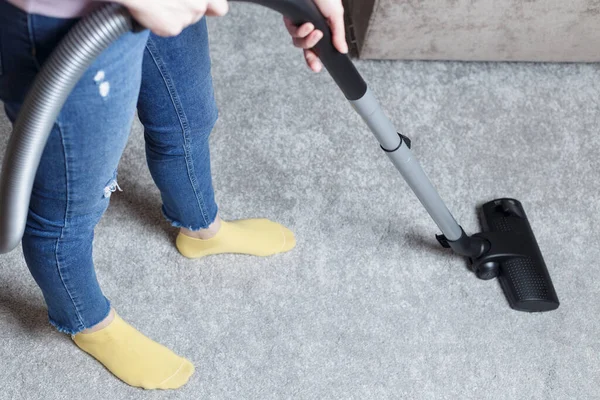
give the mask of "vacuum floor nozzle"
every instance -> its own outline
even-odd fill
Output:
[[[482,206],[481,217],[483,232],[474,236],[486,239],[489,245],[488,252],[475,259],[471,259],[474,271],[482,279],[490,279],[497,276],[511,308],[521,311],[534,312],[550,311],[559,308],[559,301],[547,268],[525,212],[520,202],[514,199],[504,198],[491,201]]]

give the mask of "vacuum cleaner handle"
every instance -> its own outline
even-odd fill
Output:
[[[264,6],[274,10],[289,18],[295,25],[299,26],[308,22],[312,23],[316,28],[323,32],[324,36],[315,47],[314,49],[326,68],[348,100],[352,101],[360,99],[364,96],[367,91],[367,85],[348,56],[339,52],[333,45],[331,32],[326,20],[318,9],[313,0],[231,0],[251,3]]]

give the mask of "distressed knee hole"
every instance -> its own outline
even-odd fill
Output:
[[[106,79],[106,75],[104,71],[103,70],[99,70],[96,74],[94,78],[94,81],[98,87],[99,93],[102,98],[107,98],[110,92],[110,84],[109,82],[104,79]]]
[[[122,191],[116,179],[112,179],[109,183],[104,189],[104,198],[110,198],[112,194],[113,193],[118,190],[118,191]]]

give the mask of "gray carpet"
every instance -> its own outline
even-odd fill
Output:
[[[413,139],[414,151],[451,209],[468,232],[478,231],[475,206],[496,197],[514,196],[524,203],[563,305],[556,312],[541,314],[518,313],[509,308],[497,282],[478,281],[462,259],[437,248],[434,237],[438,230],[327,75],[313,76],[304,66],[300,54],[292,48],[277,14],[250,6],[234,5],[228,17],[210,21],[215,84],[222,116],[212,136],[215,187],[223,216],[227,219],[260,216],[282,221],[296,232],[299,244],[293,252],[265,259],[227,255],[192,262],[179,256],[173,244],[174,230],[161,219],[159,195],[145,166],[141,129],[137,123],[120,166],[120,185],[124,191],[113,196],[111,206],[97,230],[96,259],[99,278],[105,291],[124,318],[151,337],[192,360],[198,370],[186,387],[175,392],[147,392],[124,385],[47,324],[42,296],[27,271],[20,250],[0,257],[0,399],[489,399],[600,399],[600,289],[599,248],[600,222],[598,138],[600,77],[598,65],[570,65],[366,62],[356,64],[400,130]],[[3,151],[10,129],[5,118],[0,123]]]

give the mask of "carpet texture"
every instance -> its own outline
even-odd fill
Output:
[[[382,62],[361,61],[356,64],[401,132],[412,138],[414,152],[463,227],[471,234],[479,229],[474,207],[496,197],[511,196],[523,201],[563,305],[555,312],[530,315],[510,310],[497,281],[478,281],[462,259],[438,247],[433,236],[438,230],[327,74],[313,75],[305,67],[300,53],[291,47],[278,14],[252,6],[235,4],[227,18],[210,20],[215,88],[222,115],[212,136],[215,187],[223,218],[268,217],[288,225],[297,234],[298,246],[292,252],[265,259],[230,254],[192,261],[179,256],[174,246],[175,230],[161,218],[159,196],[145,165],[142,131],[137,122],[119,169],[120,187],[98,228],[95,249],[97,272],[104,290],[124,319],[150,337],[193,361],[197,372],[181,391],[147,392],[124,385],[47,323],[42,296],[27,271],[20,250],[0,257],[0,399],[387,399],[598,399],[600,383],[600,269],[596,267],[600,252],[596,239],[600,234],[598,103],[600,73],[597,65]],[[0,122],[1,152],[11,130],[5,117]]]

